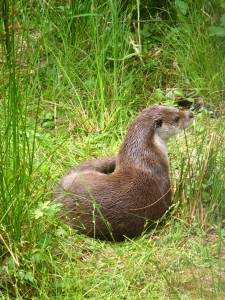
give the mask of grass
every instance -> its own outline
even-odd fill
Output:
[[[1,151],[0,180],[0,299],[222,299],[224,295],[224,201],[225,197],[224,182],[224,101],[223,39],[208,36],[208,27],[216,22],[219,5],[206,1],[196,4],[189,4],[187,12],[183,1],[177,1],[177,6],[167,3],[167,9],[156,10],[137,1],[131,5],[118,1],[99,1],[98,5],[93,1],[82,1],[62,3],[56,2],[2,2],[1,47],[0,94],[1,99],[0,138]],[[201,111],[194,125],[183,136],[172,140],[169,145],[171,161],[171,180],[173,188],[173,207],[161,224],[156,224],[152,231],[139,238],[121,243],[110,243],[97,241],[78,234],[66,225],[59,222],[55,217],[58,208],[51,201],[51,195],[57,181],[72,165],[90,158],[116,154],[129,124],[139,110],[150,104],[159,103],[172,106],[181,98],[187,98],[191,101],[201,99],[221,116],[211,119],[207,111]]]

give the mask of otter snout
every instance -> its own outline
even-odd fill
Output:
[[[190,118],[192,118],[190,119],[194,118],[194,116],[192,112],[190,112],[188,113],[189,117]]]
[[[194,119],[194,116],[192,112],[184,112],[184,116],[182,124],[184,128],[184,129],[190,126],[192,123]]]

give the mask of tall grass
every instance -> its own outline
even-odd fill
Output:
[[[197,117],[195,129],[196,131],[195,137],[188,135],[186,138],[186,147],[181,150],[187,152],[186,156],[181,155],[178,163],[180,167],[177,175],[178,177],[176,191],[176,202],[182,201],[182,210],[188,219],[200,222],[201,226],[207,225],[209,222],[221,224],[221,218],[224,213],[224,194],[225,190],[223,185],[225,168],[223,155],[224,147],[224,127],[221,123],[221,120],[209,120],[208,125],[205,119],[210,118],[207,114],[201,121],[202,113]],[[179,141],[177,146],[179,147]]]
[[[15,36],[15,31],[10,32],[10,39],[7,37],[5,44],[2,44],[3,56],[3,75],[7,76],[4,81],[4,87],[2,90],[1,115],[1,172],[1,199],[2,211],[1,222],[7,229],[15,240],[19,241],[21,237],[21,231],[24,215],[26,211],[22,209],[26,206],[26,198],[29,194],[27,187],[27,182],[31,174],[33,166],[34,148],[34,143],[35,135],[28,140],[27,123],[27,109],[28,105],[27,101],[28,93],[24,93],[20,85],[20,78],[21,66],[18,62],[20,58],[18,54],[18,48],[22,46],[23,40],[21,35]],[[9,7],[6,5],[5,23],[9,25]],[[15,23],[14,17],[12,15],[10,22]],[[9,35],[9,28],[6,28],[6,36]],[[36,123],[34,120],[34,133],[35,131]]]
[[[177,10],[177,24],[166,36],[167,43],[165,47],[169,50],[172,60],[175,56],[177,65],[177,73],[180,73],[180,78],[185,86],[189,88],[194,86],[201,90],[201,95],[203,98],[207,97],[207,102],[218,104],[223,101],[224,71],[224,63],[225,65],[224,55],[222,50],[224,46],[224,40],[212,37],[210,37],[208,28],[212,23],[213,17],[209,17],[214,13],[210,3],[199,4],[198,2],[190,4],[189,9],[192,9],[191,14],[188,8],[183,13],[181,8]]]
[[[143,6],[139,0],[129,4],[122,1],[61,1],[2,2],[1,47],[0,93],[1,97],[0,146],[0,294],[3,299],[50,299],[58,297],[62,299],[82,299],[90,297],[142,299],[150,295],[161,298],[167,296],[167,287],[172,295],[181,298],[183,294],[190,295],[189,290],[176,279],[183,270],[188,271],[193,257],[206,268],[207,277],[211,271],[213,281],[212,294],[203,281],[195,290],[195,295],[220,295],[223,284],[221,257],[215,265],[212,244],[206,245],[199,228],[214,228],[219,237],[217,241],[218,255],[222,257],[222,216],[224,212],[224,127],[221,119],[209,120],[203,112],[197,120],[195,129],[187,137],[187,148],[180,147],[180,143],[174,144],[172,155],[175,192],[174,203],[181,205],[161,231],[156,227],[151,233],[137,240],[114,245],[96,241],[78,235],[66,226],[58,223],[55,217],[58,208],[50,202],[55,183],[68,167],[79,161],[98,156],[115,155],[128,125],[139,109],[151,103],[168,102],[165,89],[172,88],[199,90],[193,97],[204,97],[206,103],[212,99],[216,106],[224,108],[222,101],[224,76],[222,52],[220,47],[222,40],[212,41],[207,32],[206,15],[189,6],[188,20],[177,8],[171,6],[166,12],[167,20],[160,20],[158,16],[166,11],[146,9],[143,21]],[[190,246],[189,239],[193,242],[190,255],[180,245]],[[172,246],[171,257],[164,262],[167,252]],[[198,242],[193,238],[192,231],[200,235]],[[160,97],[156,95],[155,88],[161,89]],[[210,52],[210,64],[206,54]],[[180,22],[179,26],[174,26],[175,21]],[[175,8],[176,18],[171,13]],[[191,274],[188,279],[195,282]],[[150,254],[157,259],[152,261]],[[179,158],[177,164],[173,158]],[[211,265],[206,265],[207,258]]]

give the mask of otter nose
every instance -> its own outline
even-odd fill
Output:
[[[189,118],[193,118],[194,117],[193,113],[189,112],[188,116],[189,114]]]

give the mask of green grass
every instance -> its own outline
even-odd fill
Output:
[[[208,36],[208,26],[214,25],[223,12],[223,6],[203,0],[197,4],[189,4],[188,11],[182,0],[175,7],[167,1],[167,8],[155,9],[148,4],[135,1],[131,5],[118,1],[81,1],[71,2],[49,1],[11,2],[3,1],[1,30],[0,111],[0,299],[222,299],[225,292],[224,263],[224,219],[225,207],[224,172],[225,168],[224,151],[224,64],[223,49],[225,39]],[[112,243],[96,241],[79,234],[55,218],[58,207],[51,203],[52,193],[57,182],[69,167],[87,159],[109,155],[116,155],[128,125],[141,109],[153,103],[173,104],[182,97],[197,101],[201,98],[221,115],[213,120],[205,110],[199,114],[194,125],[183,136],[173,139],[168,146],[171,159],[171,179],[173,190],[173,207],[160,224],[139,238],[121,243]]]

